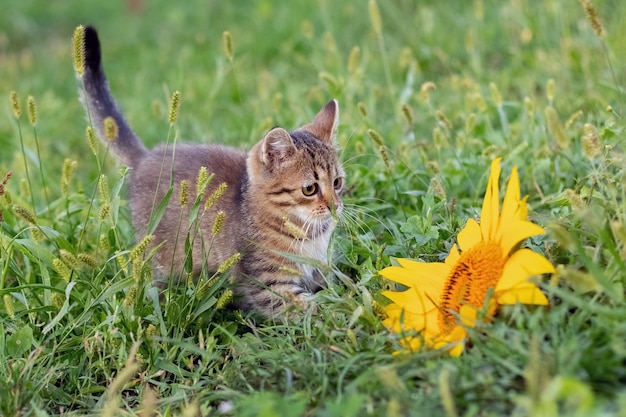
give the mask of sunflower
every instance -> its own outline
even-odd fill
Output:
[[[500,211],[499,193],[500,157],[492,162],[490,175],[483,203],[480,222],[470,219],[457,236],[457,241],[443,263],[427,263],[406,259],[397,259],[399,265],[382,269],[379,275],[408,287],[404,292],[386,291],[381,293],[393,303],[385,307],[387,318],[382,323],[396,333],[403,334],[401,342],[404,348],[414,351],[425,345],[436,349],[445,348],[455,357],[462,353],[467,333],[466,329],[493,317],[499,305],[514,304],[527,304],[548,305],[547,298],[536,285],[527,279],[533,275],[555,272],[552,264],[542,255],[520,245],[527,238],[545,233],[543,229],[527,220],[528,211],[525,198],[521,199],[517,167],[513,168]]]

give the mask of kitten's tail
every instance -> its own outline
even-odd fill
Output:
[[[82,78],[85,89],[79,88],[79,93],[91,119],[92,125],[100,139],[106,144],[110,144],[111,148],[122,163],[130,167],[135,166],[148,152],[141,140],[131,129],[117,105],[110,91],[106,77],[102,66],[100,44],[97,32],[94,27],[88,26],[84,28],[84,70]],[[112,139],[108,138],[105,131],[105,118],[113,118],[117,127],[117,137]]]

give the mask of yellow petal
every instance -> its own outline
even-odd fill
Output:
[[[382,291],[381,294],[406,311],[413,314],[425,314],[425,311],[432,308],[433,303],[427,299],[414,288],[409,288],[408,290],[399,292],[391,291]]]
[[[528,277],[535,275],[554,272],[554,268],[550,262],[543,256],[527,248],[523,248],[514,252],[512,256],[507,261],[503,269],[502,275],[495,289],[497,293],[512,289],[523,283],[527,282]]]
[[[499,200],[499,188],[500,162],[501,158],[498,158],[491,162],[491,169],[481,212],[480,226],[482,233],[483,239],[487,239],[491,240],[495,239],[495,235],[498,225],[500,201]]]
[[[438,310],[434,309],[424,314],[413,314],[396,304],[391,304],[385,307],[385,311],[387,314],[387,318],[383,322],[384,325],[395,333],[410,332],[418,332],[431,333],[437,331],[438,327]]]
[[[459,314],[462,324],[469,327],[475,327],[478,313],[478,309],[470,304],[464,304],[459,309]]]
[[[406,259],[398,259],[402,266],[393,266],[385,268],[378,273],[385,278],[399,283],[408,287],[412,287],[430,295],[438,298],[442,290],[447,276],[451,267],[443,263],[428,263],[413,261]]]
[[[462,354],[464,349],[464,344],[461,342],[457,342],[452,348],[448,350],[449,354],[453,357],[458,357]]]
[[[515,219],[515,215],[518,210],[520,195],[520,188],[517,168],[515,165],[512,170],[511,175],[506,190],[502,206],[499,223],[498,230],[501,234],[503,227],[507,226],[512,221]]]
[[[391,304],[385,307],[386,318],[382,322],[386,327],[395,332],[401,332],[401,320],[403,309],[399,306],[395,304]]]
[[[451,248],[449,255],[447,256],[445,260],[445,264],[449,267],[449,269],[444,279],[447,278],[448,274],[450,273],[450,269],[454,267],[455,263],[456,264],[460,257],[460,255],[457,244],[454,244]]]
[[[521,198],[516,215],[519,220],[523,220],[527,219],[528,215],[528,210],[526,201],[527,201],[528,196],[525,196],[522,200]]]
[[[519,303],[523,304],[544,305],[548,305],[549,303],[547,298],[539,288],[533,283],[528,282],[519,285],[514,288],[507,290],[501,294],[496,293],[498,303],[505,305],[508,304],[515,304]]]
[[[419,332],[423,330],[426,325],[426,321],[423,317],[423,315],[417,315],[406,312],[403,308],[395,304],[391,304],[385,307],[385,311],[388,317],[382,321],[383,325],[395,333],[404,333],[407,331],[411,331]]]
[[[527,221],[518,221],[513,221],[507,225],[503,226],[502,234],[500,242],[504,254],[509,254],[511,250],[519,243],[532,236],[540,235],[545,233],[544,229],[534,223]]]
[[[440,336],[430,342],[431,346],[436,349],[440,349],[444,348],[447,349],[451,356],[459,357],[463,350],[463,342],[467,335],[465,328],[457,325],[448,333]]]
[[[399,258],[397,260],[404,268],[418,276],[419,278],[417,285],[421,286],[434,285],[433,289],[440,292],[450,269],[450,267],[444,263],[438,262],[428,263],[416,261],[408,259]]]
[[[471,248],[481,241],[483,240],[480,227],[477,222],[473,219],[469,219],[466,224],[464,228],[460,231],[457,237],[457,241],[460,248],[465,251]]]
[[[403,347],[411,352],[415,352],[419,351],[422,347],[423,343],[423,339],[420,337],[406,337],[401,339],[400,343]]]

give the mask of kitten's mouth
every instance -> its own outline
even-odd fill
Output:
[[[331,230],[334,224],[332,216],[319,218],[310,218],[306,220],[298,219],[297,224],[296,222],[286,221],[285,225],[290,229],[291,234],[298,239],[309,240],[315,240],[315,239]]]
[[[331,216],[315,220],[307,232],[307,234],[310,239],[314,239],[317,237],[326,233],[333,228],[334,224],[334,220],[332,216]]]

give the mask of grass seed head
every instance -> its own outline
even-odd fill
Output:
[[[146,336],[149,336],[147,337],[152,338],[158,336],[159,334],[158,328],[153,324],[149,324],[146,330]]]
[[[544,112],[549,132],[551,133],[558,147],[562,149],[568,149],[570,141],[564,128],[555,109],[551,106],[547,106]]]
[[[382,243],[384,244],[380,245],[376,252],[376,258],[375,266],[376,270],[381,270],[383,267],[384,256],[384,252],[387,247],[387,243]]]
[[[226,289],[220,296],[216,304],[216,309],[222,309],[231,303],[233,299],[234,294],[232,290],[230,289]]]
[[[489,88],[492,100],[496,106],[497,107],[501,107],[503,104],[503,100],[500,92],[496,84],[492,82],[489,84]]]
[[[466,119],[465,122],[465,133],[469,135],[470,134],[472,133],[475,127],[476,123],[476,114],[474,113],[470,113]]]
[[[205,298],[206,296],[209,292],[209,288],[211,288],[216,281],[215,279],[208,279],[204,278],[198,281],[198,285],[194,294],[194,298],[199,301]]]
[[[581,5],[584,9],[588,19],[595,33],[598,38],[603,38],[603,27],[598,18],[596,10],[593,4],[590,0],[580,0]]]
[[[548,99],[550,103],[552,103],[555,97],[555,92],[556,88],[555,81],[554,79],[549,79],[546,84],[546,96]]]
[[[79,253],[77,256],[78,261],[82,264],[92,269],[96,269],[98,266],[98,264],[95,258],[89,254],[85,253]]]
[[[240,261],[241,257],[241,253],[236,253],[233,255],[221,264],[219,266],[216,274],[220,274],[225,272],[229,270]]]
[[[602,150],[602,146],[600,138],[598,133],[595,127],[591,123],[586,123],[583,128],[583,136],[581,142],[583,151],[587,158],[591,160],[600,154]]]
[[[12,210],[14,214],[23,220],[32,225],[36,225],[37,224],[36,219],[34,215],[31,211],[24,207],[16,204],[12,206]]]
[[[68,191],[68,187],[71,180],[73,176],[78,163],[77,161],[66,158],[63,163],[61,177],[61,188],[62,194],[67,195]]]
[[[4,294],[3,299],[3,301],[4,307],[9,317],[12,319],[15,317],[15,310],[12,297],[10,294]]]
[[[426,166],[429,171],[434,174],[438,174],[440,171],[439,165],[437,161],[435,160],[430,160],[426,162]]]
[[[626,257],[626,225],[622,222],[618,220],[610,222],[610,228],[614,237],[615,242],[616,242],[621,255],[623,258]]]
[[[106,139],[110,141],[114,141],[117,140],[119,133],[119,129],[116,120],[112,117],[106,117],[103,122],[104,132]]]
[[[446,115],[440,110],[435,111],[435,115],[440,125],[443,125],[449,132],[452,128],[452,124]]]
[[[130,254],[131,260],[142,259],[145,253],[148,246],[152,241],[155,237],[152,235],[146,235],[141,241],[140,243],[135,246],[136,247],[132,249]]]
[[[99,241],[99,245],[103,250],[108,252],[111,248],[108,236],[106,233],[104,233],[100,236]]]
[[[86,131],[86,138],[89,146],[91,150],[94,155],[97,155],[98,147],[98,142],[95,135],[92,127],[91,126],[87,126]]]
[[[9,180],[12,176],[13,175],[13,171],[8,171],[0,182],[0,196],[3,196],[5,193],[6,184],[7,184]]]
[[[207,199],[204,206],[204,209],[207,210],[214,206],[215,204],[224,193],[226,191],[227,187],[227,183],[223,182],[218,185],[218,186],[213,192]]]
[[[385,144],[383,137],[376,131],[373,129],[368,129],[368,133],[377,146],[384,146]]]
[[[19,120],[21,116],[21,107],[20,103],[19,98],[16,91],[11,91],[9,96],[11,108],[15,118]]]
[[[421,100],[425,103],[429,102],[430,100],[430,96],[432,91],[436,90],[436,85],[434,82],[428,81],[421,84],[419,96]]]
[[[54,292],[51,296],[51,303],[54,308],[58,311],[62,308],[64,303],[65,303],[65,297],[63,294],[58,292]]]
[[[202,166],[199,170],[196,185],[196,196],[201,196],[204,194],[206,187],[208,184],[210,180],[206,166]]]
[[[583,212],[585,210],[586,206],[581,196],[572,189],[565,189],[564,192],[564,196],[568,201],[574,212],[579,213]]]
[[[306,19],[302,22],[302,23],[300,28],[301,32],[305,38],[309,40],[313,39],[315,34],[314,27],[310,20]]]
[[[171,126],[175,124],[177,120],[181,101],[181,93],[178,91],[174,91],[171,98],[168,116],[168,121]]]
[[[320,80],[324,81],[331,90],[337,90],[340,88],[340,84],[336,77],[331,74],[327,72],[324,71],[319,73],[318,78],[319,76]]]
[[[35,126],[37,121],[37,107],[36,102],[33,96],[30,94],[27,98],[27,112],[29,120],[30,124],[34,126]]]
[[[13,171],[9,171],[0,182],[0,197],[5,196],[5,201],[8,197],[8,193],[7,195],[6,192],[5,188],[8,181],[11,177],[13,175]],[[0,222],[4,221],[3,220],[3,217],[2,210],[0,210]]]
[[[44,235],[41,229],[39,228],[35,228],[31,229],[31,234],[33,241],[37,242],[41,242],[44,238]]]
[[[401,110],[404,117],[409,126],[413,125],[414,121],[414,116],[412,107],[405,103],[405,104],[402,105]]]
[[[432,177],[430,181],[430,188],[432,189],[435,196],[444,201],[448,198],[447,197],[444,187],[440,180],[436,177]]]
[[[222,35],[222,44],[224,52],[228,59],[228,60],[232,62],[234,58],[234,51],[231,33],[228,31],[224,31]]]
[[[136,284],[129,288],[129,289],[126,294],[123,302],[126,307],[134,305],[137,299],[138,292],[138,288],[137,284]]]
[[[225,220],[226,216],[224,211],[219,211],[216,216],[212,227],[212,232],[213,236],[214,236],[218,235],[223,227]]]
[[[382,20],[379,8],[376,0],[369,0],[368,5],[368,9],[369,13],[370,21],[375,32],[378,37],[382,36]]]
[[[446,148],[450,145],[449,144],[447,136],[445,132],[440,126],[436,126],[433,130],[433,142],[434,146],[438,149]]]
[[[53,268],[66,283],[70,283],[69,282],[71,278],[71,271],[68,267],[62,260],[58,258],[54,258],[52,264],[53,264]]]
[[[75,28],[72,41],[73,45],[73,62],[76,73],[80,76],[82,76],[84,72],[85,50],[84,45],[85,33],[84,26],[80,25]]]
[[[179,203],[181,207],[183,207],[187,205],[188,201],[188,192],[189,184],[187,179],[183,179],[180,183]]]
[[[566,121],[565,126],[566,130],[572,127],[583,115],[584,114],[582,110],[578,110],[570,116],[570,118]]]
[[[361,102],[360,101],[357,105],[358,110],[362,117],[367,118],[368,114],[364,104]]]
[[[158,399],[157,394],[152,388],[146,387],[144,390],[141,401],[140,410],[138,415],[142,417],[154,417],[159,415]]]
[[[59,256],[62,261],[70,268],[74,270],[78,268],[79,267],[79,263],[77,258],[70,252],[62,248],[59,252]]]
[[[98,188],[100,195],[101,201],[106,202],[110,201],[110,192],[108,184],[108,179],[105,175],[101,175],[99,178],[98,183]]]
[[[110,206],[108,202],[106,202],[101,205],[98,216],[99,220],[105,220],[108,218],[110,211]]]
[[[378,150],[385,165],[389,170],[391,166],[390,164],[390,160],[388,150],[386,146],[379,146]]]
[[[306,239],[307,235],[305,231],[300,227],[291,222],[286,215],[283,218],[283,225],[290,235],[297,239]]]
[[[358,72],[360,64],[361,54],[360,47],[354,46],[351,50],[349,55],[347,67],[349,74],[354,75]]]
[[[21,178],[19,184],[21,196],[25,199],[30,197],[31,196],[31,192],[29,182],[27,178]]]
[[[489,107],[485,99],[481,93],[479,92],[474,92],[472,95],[473,106],[478,109],[481,113],[483,113],[487,111]]]

